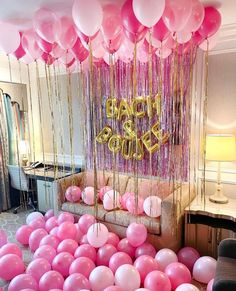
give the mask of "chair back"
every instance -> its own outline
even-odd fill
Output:
[[[29,191],[29,181],[22,167],[15,165],[8,165],[8,169],[11,180],[11,184],[12,188],[22,191]]]

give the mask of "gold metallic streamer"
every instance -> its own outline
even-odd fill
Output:
[[[12,72],[11,63],[10,56],[8,53],[7,58],[8,56],[8,62],[9,72],[10,82],[14,81],[12,79]]]

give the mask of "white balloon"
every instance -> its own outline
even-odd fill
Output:
[[[139,288],[141,283],[140,275],[137,269],[133,266],[129,264],[126,264],[122,265],[116,270],[115,275],[115,285],[117,285],[127,291],[132,291]]]
[[[161,202],[162,202],[160,198],[156,196],[148,196],[144,201],[143,207],[144,211],[148,216],[153,217],[159,217],[161,214]]]
[[[193,278],[198,281],[202,283],[208,284],[210,280],[214,278],[216,269],[216,260],[213,258],[209,256],[201,256],[195,263],[193,269]]]
[[[120,207],[120,193],[114,190],[110,190],[104,194],[103,203],[104,209],[108,210],[112,210]]]
[[[26,223],[28,224],[35,219],[41,218],[42,217],[43,219],[43,214],[39,212],[33,212],[29,214],[26,219]]]
[[[172,263],[177,262],[178,262],[178,258],[175,252],[170,249],[166,248],[162,248],[164,249],[159,250],[156,255],[155,258],[159,265],[161,271],[164,271],[167,266]]]
[[[177,291],[200,291],[198,287],[197,289],[197,287],[193,285],[188,283],[185,283],[180,285],[174,290]]]
[[[107,228],[104,224],[100,223],[93,223],[89,228],[87,233],[87,237],[89,244],[96,248],[98,248],[104,245],[107,241],[109,232]]]

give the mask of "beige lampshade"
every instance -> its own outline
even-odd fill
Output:
[[[19,153],[23,155],[28,155],[29,151],[29,144],[27,140],[20,140],[19,147]]]
[[[236,160],[236,140],[234,136],[232,135],[227,135],[213,134],[211,135],[207,135],[206,138],[206,160],[215,161],[221,161],[223,162],[232,161]]]

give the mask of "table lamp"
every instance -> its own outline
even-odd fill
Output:
[[[206,160],[210,161],[214,161],[218,162],[217,181],[216,190],[215,194],[211,195],[209,198],[210,201],[223,204],[228,202],[228,200],[226,196],[224,196],[221,183],[221,162],[230,162],[236,160],[236,144],[235,137],[232,135],[220,134],[212,134],[206,136],[206,157],[205,155]]]
[[[29,144],[27,140],[21,140],[19,144],[19,152],[21,156],[22,154],[22,166],[27,166],[28,159],[29,149]]]

